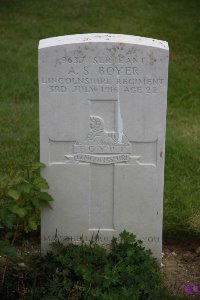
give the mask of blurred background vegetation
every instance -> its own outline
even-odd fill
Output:
[[[199,81],[200,75],[200,0],[169,0],[165,1],[155,0],[65,0],[0,0],[0,170],[4,171],[14,167],[19,168],[26,163],[39,160],[38,90],[37,59],[37,49],[39,40],[44,38],[62,35],[97,32],[120,33],[154,38],[168,41],[170,50],[167,128],[165,181],[164,208],[164,237],[184,237],[200,234],[200,85]]]

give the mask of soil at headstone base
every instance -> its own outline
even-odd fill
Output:
[[[187,285],[192,282],[200,288],[200,237],[193,239],[188,239],[185,241],[169,240],[165,240],[163,244],[163,251],[162,266],[161,268],[164,275],[164,283],[167,288],[172,295],[183,295],[183,285]],[[28,236],[26,242],[20,242],[17,246],[20,252],[24,253],[28,255],[34,253],[40,252],[40,242],[38,237],[39,235],[37,233],[32,235],[32,237]],[[188,295],[188,299],[193,299],[200,300],[200,293],[196,294]],[[4,263],[3,257],[0,257],[0,262],[1,268]]]
[[[164,275],[165,280],[165,284],[169,291],[174,295],[183,293],[183,285],[187,286],[189,283],[193,283],[200,288],[200,238],[196,239],[187,239],[187,241],[182,241],[180,242],[172,240],[168,240],[163,243],[163,248],[162,271]],[[189,296],[188,294],[188,299],[200,299],[200,293],[196,294]]]

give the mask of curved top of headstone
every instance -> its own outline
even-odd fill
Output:
[[[43,39],[44,40],[40,40],[39,47],[39,49],[44,48],[46,48],[54,46],[70,44],[87,43],[95,42],[96,43],[100,42],[109,43],[120,43],[133,44],[152,47],[164,49],[168,50],[168,43],[165,41],[137,36],[119,34],[97,33],[90,33],[88,34],[80,34],[61,36]]]

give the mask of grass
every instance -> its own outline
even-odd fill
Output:
[[[164,232],[166,236],[183,235],[196,233],[200,232],[199,222],[194,223],[200,211],[200,188],[199,184],[200,168],[200,128],[199,119],[200,115],[199,80],[200,62],[199,58],[200,42],[200,0],[170,0],[166,1],[152,0],[126,0],[122,1],[90,0],[68,0],[64,1],[48,0],[0,0],[0,117],[0,168],[19,167],[26,162],[39,160],[38,98],[37,67],[37,51],[38,41],[43,38],[61,35],[90,32],[99,32],[122,33],[156,38],[169,41],[170,54],[167,129],[165,182]]]

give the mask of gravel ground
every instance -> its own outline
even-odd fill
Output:
[[[183,285],[188,285],[192,282],[200,288],[200,241],[195,240],[197,241],[189,242],[186,244],[178,244],[170,242],[164,244],[163,247],[162,272],[163,270],[165,280],[165,284],[169,291],[173,294],[179,294],[183,293]],[[195,293],[191,296],[187,295],[189,299],[196,299],[200,300],[200,293]]]
[[[177,295],[183,294],[183,285],[187,285],[192,282],[200,288],[200,238],[192,241],[187,241],[187,243],[179,243],[176,241],[166,241],[163,245],[163,252],[162,267],[161,267],[164,277],[164,283],[167,288],[170,292],[170,294]],[[18,245],[18,249],[22,252],[27,254],[40,252],[40,245],[37,237],[31,241],[28,240],[21,245]],[[193,299],[200,300],[200,293],[196,293],[192,295],[188,295],[188,299]],[[2,269],[4,262],[3,256],[0,259],[0,265]]]

